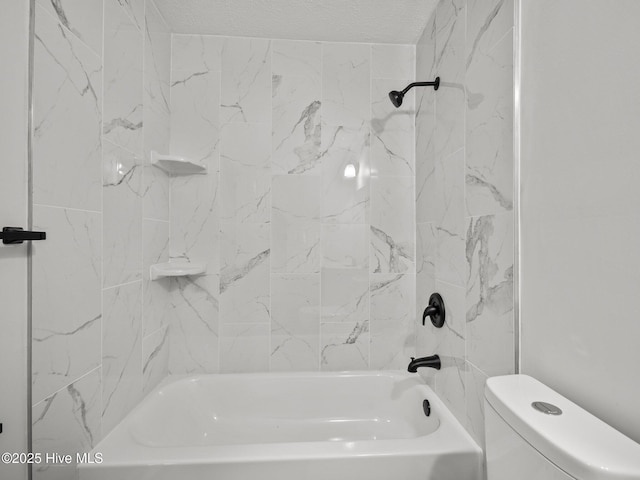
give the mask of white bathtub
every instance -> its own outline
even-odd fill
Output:
[[[482,476],[482,452],[433,392],[417,375],[398,372],[343,372],[339,373],[316,373],[209,375],[169,378],[146,397],[92,452],[102,454],[103,463],[79,465],[80,480],[247,480],[251,479],[270,480],[480,480]],[[428,418],[422,409],[425,398],[431,403],[431,413]]]

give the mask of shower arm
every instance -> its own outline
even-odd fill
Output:
[[[433,86],[434,90],[438,90],[440,82],[440,78],[438,76],[435,81],[427,82],[414,82],[410,84],[401,91],[401,95],[405,95],[411,88],[421,86]]]

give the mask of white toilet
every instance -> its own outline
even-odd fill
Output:
[[[640,480],[640,445],[533,378],[525,375],[509,375],[488,379],[485,390],[485,423],[487,470],[488,480]]]

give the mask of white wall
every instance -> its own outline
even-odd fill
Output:
[[[2,153],[0,177],[0,226],[27,226],[27,113],[29,1],[12,2],[3,2],[0,18],[0,63],[2,70],[0,77],[0,146]],[[26,349],[27,327],[27,245],[5,246],[0,245],[0,389],[0,421],[3,425],[3,432],[0,436],[0,452],[23,452],[27,450],[27,353]],[[9,480],[26,478],[26,468],[22,465],[6,465],[0,462],[0,477]]]
[[[522,3],[522,218],[522,283],[521,314],[522,370],[555,389],[631,437],[640,442],[640,416],[637,409],[640,390],[640,149],[640,3],[634,0],[607,1],[543,0]]]

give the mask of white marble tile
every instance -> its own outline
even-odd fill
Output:
[[[320,344],[321,348],[320,368],[324,371],[357,370],[367,369],[369,365],[369,328],[368,321],[360,323],[325,323],[321,325],[321,340]]]
[[[474,216],[505,212],[513,209],[513,195],[514,185],[513,174],[514,162],[513,139],[513,35],[507,35],[489,54],[480,54],[467,74],[466,149],[466,189],[465,194],[467,215]]]
[[[146,26],[144,40],[144,75],[143,114],[144,136],[143,140],[144,160],[144,169],[143,182],[144,186],[143,209],[145,218],[152,218],[160,220],[169,220],[169,176],[163,171],[150,165],[151,150],[168,154],[170,147],[169,141],[170,135],[170,98],[169,100],[171,34],[151,0],[147,0],[146,17]]]
[[[146,164],[143,167],[143,217],[160,221],[170,221],[170,176],[165,172],[154,166]]]
[[[406,79],[410,79],[410,82],[415,81],[415,73],[416,57],[415,59],[416,47],[413,45],[403,45],[373,44],[372,49],[371,78],[389,78],[401,83]],[[405,85],[399,85],[392,90],[401,90]]]
[[[319,323],[320,289],[320,274],[271,274],[271,295],[272,321],[276,321],[282,325],[293,325],[309,322],[315,322],[316,327]]]
[[[188,71],[200,73],[205,72],[219,71],[221,59],[222,37],[202,35],[178,34],[172,34],[171,53],[171,67],[173,71]]]
[[[34,230],[48,232],[47,241],[35,243],[33,247],[33,337],[32,342],[33,402],[37,403],[100,365],[100,342],[102,311],[101,303],[102,219],[101,214],[37,206],[34,209]]]
[[[277,175],[273,177],[273,209],[291,222],[300,221],[308,221],[319,220],[320,214],[320,178],[316,176],[288,175]]]
[[[439,220],[436,224],[438,233],[437,238],[436,278],[455,285],[465,286],[466,268],[464,262],[465,236],[464,193],[464,149],[460,149],[450,157],[438,158],[436,165],[436,200]]]
[[[436,248],[437,248],[437,234],[436,225],[432,223],[418,223],[416,226],[416,274],[431,277],[435,277]]]
[[[445,157],[453,153],[464,145],[464,130],[465,94],[464,88],[465,68],[465,0],[444,0],[438,4],[437,10],[436,53],[436,71],[441,80],[439,89],[436,93],[436,113],[435,152],[438,157]]]
[[[320,246],[320,223],[316,221],[300,221],[290,222],[280,212],[274,211],[273,215],[272,272],[285,273],[319,273],[321,263]]]
[[[319,79],[321,74],[322,60],[322,44],[318,42],[297,41],[283,40],[272,40],[272,74],[275,76],[288,76],[303,77],[307,79]]]
[[[415,202],[413,177],[376,177],[371,179],[371,221],[370,272],[375,273],[392,273],[415,272]]]
[[[435,269],[437,242],[437,232],[436,225],[432,223],[418,223],[416,226],[416,274],[426,280],[435,278]]]
[[[152,265],[169,261],[169,223],[165,222],[145,219],[143,223],[143,295],[144,299],[143,320],[143,336],[148,335],[169,323],[170,313],[170,302],[171,278],[159,278],[154,281],[150,280],[150,269]]]
[[[464,259],[465,241],[464,235],[455,234],[439,227],[437,229],[436,268],[436,278],[460,286],[464,285],[465,275],[465,263]]]
[[[272,225],[272,271],[280,273],[319,273],[321,261],[320,246],[320,193],[321,179],[317,176],[291,175],[273,176]]]
[[[103,15],[102,0],[37,0],[37,4],[39,4],[53,16],[79,39],[92,49],[98,56],[102,57],[102,39]]]
[[[443,298],[446,310],[446,318],[444,326],[440,329],[432,328],[437,339],[438,344],[435,352],[417,352],[420,356],[437,354],[441,357],[442,366],[441,370],[432,372],[421,372],[421,374],[435,377],[436,392],[463,425],[465,421],[465,373],[466,369],[465,358],[465,292],[463,288],[451,285],[444,282],[436,281],[436,290]]]
[[[421,356],[425,352],[436,351],[437,340],[433,333],[428,319],[423,328],[422,323],[422,313],[429,303],[429,298],[431,294],[435,292],[435,270],[437,239],[437,231],[434,224],[430,223],[418,223],[416,227],[416,321],[417,328],[416,337],[416,354]]]
[[[369,128],[329,127],[323,124],[322,137],[322,219],[324,223],[365,224],[369,222],[370,172],[370,141]],[[345,170],[350,164],[355,170],[355,177],[345,176]]]
[[[323,224],[321,230],[322,267],[327,268],[342,268],[367,269],[369,262],[369,227],[365,224]]]
[[[34,405],[32,411],[33,451],[43,454],[43,462],[33,467],[33,478],[40,480],[66,480],[72,478],[77,474],[76,465],[76,454],[91,451],[101,439],[101,370],[97,368],[73,383]],[[73,462],[68,465],[55,464],[44,462],[44,456],[48,453],[56,453],[60,455],[72,455]]]
[[[229,324],[222,326],[220,344],[221,372],[226,373],[257,372],[269,371],[270,341],[270,324],[249,324],[235,325]]]
[[[123,6],[115,0],[105,1],[104,36],[104,97],[103,132],[106,139],[142,157],[143,139],[142,129],[143,125],[143,33],[127,12],[129,1]],[[130,0],[136,3],[144,3],[139,0]]]
[[[185,277],[175,278],[172,287],[172,322],[169,334],[169,346],[171,354],[169,360],[169,370],[170,374],[218,373],[219,369],[219,277],[215,275],[202,275],[204,276]]]
[[[221,141],[221,157],[238,166],[243,167],[262,170],[268,173],[270,172],[271,152],[271,132],[268,124],[254,123],[245,123],[241,124],[225,124],[222,130]]]
[[[488,375],[501,375],[514,373],[514,299],[513,280],[514,244],[513,217],[511,213],[469,219],[466,249],[467,273],[466,314],[467,328],[467,359]]]
[[[416,92],[415,107],[416,111],[415,132],[416,137],[415,142],[416,149],[415,153],[416,189],[416,219],[417,223],[432,221],[436,218],[433,211],[435,186],[435,109],[437,93],[429,89],[421,89]],[[435,13],[430,19],[416,47],[416,78],[432,78],[435,74],[436,40]]]
[[[33,159],[35,165],[33,183],[34,203],[85,209],[97,211],[101,210],[101,189],[102,69],[100,58],[73,35],[61,28],[41,7],[37,5],[34,51],[33,120]]]
[[[147,394],[162,380],[167,376],[169,367],[170,343],[169,337],[170,327],[167,326],[158,330],[144,338],[142,342],[143,376],[143,394]]]
[[[298,76],[274,75],[272,83],[273,100],[272,125],[273,172],[277,174],[321,174],[321,88],[319,76],[310,78]]]
[[[141,186],[142,174],[141,159],[127,151],[120,148],[106,141],[103,151],[104,174],[103,179],[103,259],[104,263],[103,280],[104,287],[119,285],[141,279],[142,275],[142,207]]]
[[[430,89],[416,89],[415,154],[416,196],[416,219],[418,223],[429,222],[437,220],[435,194],[436,190],[435,167],[435,135],[436,125],[435,121],[437,92]],[[417,46],[417,78],[432,78],[434,74],[435,50],[435,16],[433,16]]]
[[[358,128],[369,123],[370,117],[370,82],[371,60],[371,46],[362,44],[332,43],[324,43],[323,48],[322,103],[323,107],[323,123],[332,126],[344,126]]]
[[[145,4],[145,38],[144,42],[145,52],[145,76],[149,75],[156,76],[164,86],[168,86],[170,83],[172,53],[171,48],[171,31],[155,4],[153,0],[144,0]]]
[[[318,370],[319,366],[320,306],[320,274],[273,274],[271,278],[271,301],[272,309],[271,332],[271,371],[285,371]]]
[[[431,75],[434,71],[434,67],[436,55],[436,38],[437,34],[436,23],[436,12],[433,12],[426,24],[421,36],[418,40],[416,47],[416,72],[417,78],[423,78],[422,75]]]
[[[268,124],[245,124],[236,123],[225,125],[222,131],[221,142],[221,162],[220,171],[221,207],[220,216],[223,221],[242,223],[269,223],[271,216],[271,176],[270,167],[271,133]]]
[[[270,243],[270,226],[265,224],[231,224],[223,223],[221,230],[220,305],[220,318],[223,323],[268,323],[270,319],[270,258],[271,254]]]
[[[437,158],[435,176],[436,174],[436,198],[438,214],[437,222],[439,227],[450,232],[458,234],[464,230],[464,219],[465,215],[464,206],[464,196],[465,190],[464,173],[465,153],[465,149],[461,149],[450,156]]]
[[[373,79],[371,83],[372,92],[371,151],[371,170],[372,176],[383,176],[387,175],[402,176],[409,176],[414,175],[415,168],[414,153],[415,148],[414,141],[415,136],[414,131],[415,117],[414,98],[415,90],[411,90],[404,98],[404,104],[399,108],[395,108],[388,98],[389,91],[402,87],[397,86],[402,83],[409,83],[408,80]]]
[[[223,42],[222,49],[221,107],[220,116],[222,123],[239,122],[254,122],[269,123],[271,119],[271,41],[267,39],[243,38],[226,37]]]
[[[130,284],[103,290],[103,306],[104,312],[102,338],[102,432],[106,435],[135,406],[142,396],[142,282],[135,282]]]
[[[371,299],[370,337],[371,341],[370,364],[371,369],[403,369],[407,366],[411,356],[415,356],[416,338],[416,330],[417,326],[415,305],[416,287],[416,274],[373,274],[371,280],[370,290]]]
[[[361,324],[369,320],[370,306],[369,277],[368,270],[360,269],[330,269],[322,268],[321,321],[325,323],[338,323]]]
[[[176,177],[172,180],[171,201],[171,243],[170,256],[175,257],[184,257],[193,262],[202,262],[206,263],[208,273],[217,273],[219,269],[219,251],[220,247],[219,234],[220,225],[219,208],[218,173],[210,173],[206,175],[197,175]]]
[[[105,4],[110,2],[119,4],[124,10],[131,20],[136,26],[139,30],[143,30],[144,21],[145,5],[145,0],[105,0]]]
[[[485,448],[484,407],[484,392],[485,384],[488,376],[477,368],[472,363],[467,362],[467,367],[465,375],[466,421],[464,425],[466,429],[471,435],[478,445],[484,450]]]
[[[466,64],[469,68],[478,56],[488,53],[495,46],[514,25],[514,0],[467,0]]]
[[[219,167],[219,148],[220,126],[219,116],[220,106],[220,61],[213,61],[203,64],[200,69],[186,70],[172,70],[171,87],[170,91],[171,99],[171,138],[170,149],[172,154],[189,158],[207,166],[210,172],[216,172]],[[209,55],[215,57],[215,52]]]
[[[271,353],[271,371],[315,371],[319,370],[319,343],[320,339],[319,330],[319,323],[312,328],[309,324],[306,329],[299,326],[295,329],[283,325],[274,320],[271,325],[271,341],[270,345]]]

